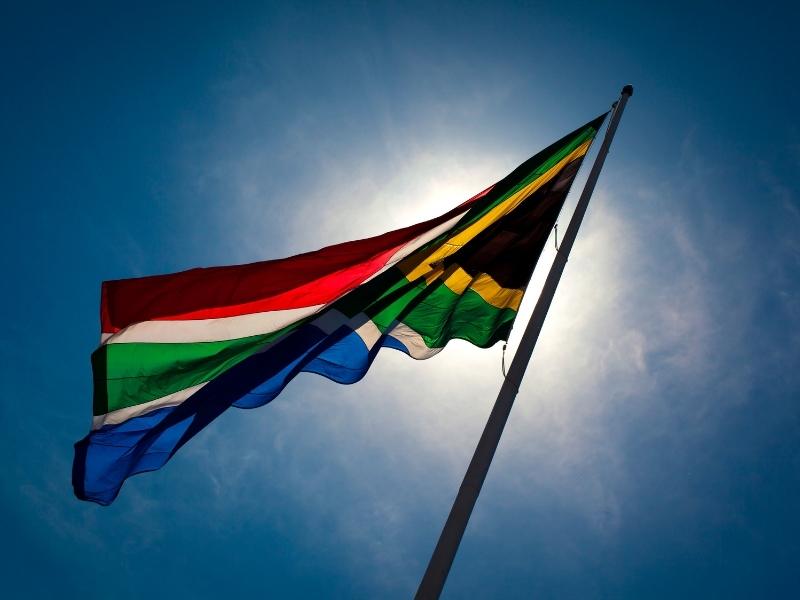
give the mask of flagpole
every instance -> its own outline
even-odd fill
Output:
[[[626,85],[622,90],[619,100],[614,103],[614,110],[606,133],[585,185],[533,312],[524,332],[462,483],[415,597],[418,600],[435,600],[439,598],[464,532],[488,471],[537,340],[586,210],[626,104],[633,92],[632,85]]]

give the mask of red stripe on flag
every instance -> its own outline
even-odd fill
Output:
[[[454,217],[468,205],[485,195],[491,188],[487,189],[443,215],[425,222],[370,238],[347,242],[287,258],[241,265],[192,269],[178,273],[103,282],[101,294],[101,324],[103,333],[114,333],[134,323],[155,320],[180,320],[221,318],[274,310],[292,309],[329,303],[357,286],[380,270],[397,251],[418,236]]]

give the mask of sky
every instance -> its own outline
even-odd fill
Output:
[[[443,596],[447,598],[786,598],[800,595],[800,159],[797,4],[764,2],[756,8],[675,2],[661,8],[625,1],[537,3],[98,3],[6,3],[0,10],[0,58],[5,86],[0,94],[0,229],[5,287],[0,306],[8,318],[0,327],[0,520],[3,587],[12,598],[408,598],[414,593],[501,382],[501,345],[484,351],[458,341],[427,362],[384,349],[363,381],[349,387],[303,373],[273,403],[256,410],[230,410],[190,442],[164,469],[129,479],[116,503],[106,508],[75,500],[70,483],[72,444],[88,432],[91,414],[90,354],[98,343],[100,281],[274,258],[384,232],[438,215],[497,180],[543,147],[608,109],[625,83],[635,87]],[[509,357],[554,253],[550,244],[539,264],[509,344]],[[574,189],[561,220],[565,224],[577,195]]]

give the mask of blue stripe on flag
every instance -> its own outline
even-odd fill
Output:
[[[162,408],[119,424],[107,425],[90,433],[75,445],[75,460],[73,466],[73,487],[77,497],[107,506],[115,499],[125,479],[132,475],[161,468],[179,448],[229,407],[252,408],[262,406],[274,399],[299,372],[317,373],[339,383],[352,384],[364,377],[382,344],[403,350],[393,338],[382,337],[372,349],[368,348],[360,336],[345,324],[330,335],[309,324],[267,350],[254,355],[208,383],[178,406]]]

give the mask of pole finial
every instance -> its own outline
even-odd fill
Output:
[[[624,95],[631,96],[633,95],[633,86],[629,84],[624,86],[621,93]]]

